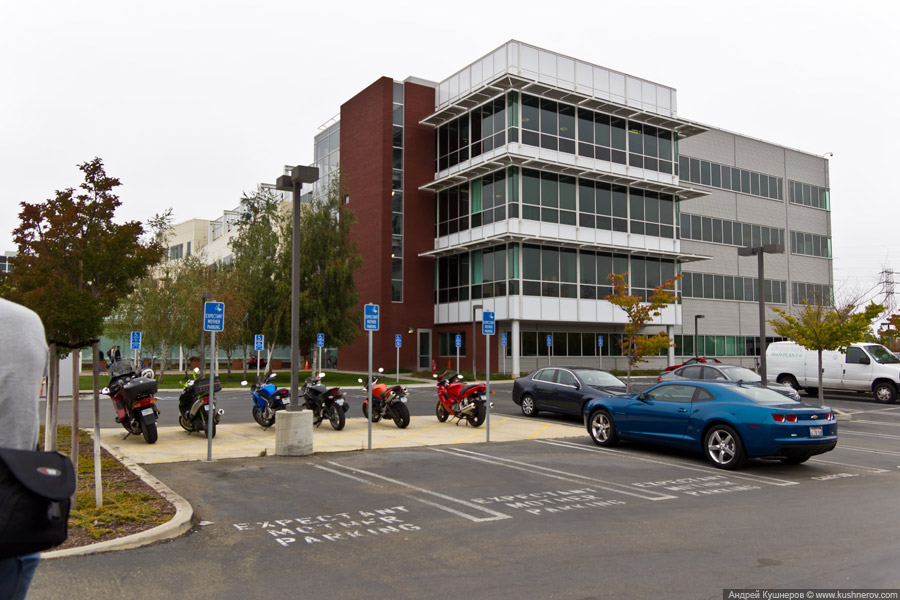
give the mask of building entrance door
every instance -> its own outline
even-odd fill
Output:
[[[418,332],[417,354],[418,358],[418,370],[423,371],[427,371],[431,370],[432,364],[431,365],[432,357],[431,330],[420,330]]]

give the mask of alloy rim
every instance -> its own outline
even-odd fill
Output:
[[[592,430],[594,438],[602,442],[608,440],[610,429],[610,424],[608,419],[605,414],[600,414],[595,416],[592,423]]]
[[[534,406],[532,397],[525,397],[522,401],[522,406],[524,414],[532,414]]]
[[[734,439],[730,434],[723,430],[717,430],[709,437],[708,448],[709,454],[717,464],[726,465],[730,463],[734,458],[736,453],[736,444]]]

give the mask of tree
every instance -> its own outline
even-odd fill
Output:
[[[681,278],[680,274],[656,287],[650,295],[649,302],[644,302],[642,297],[630,295],[626,272],[622,274],[610,273],[607,278],[611,283],[614,291],[604,299],[621,308],[626,313],[628,320],[624,327],[624,335],[622,348],[628,360],[626,386],[630,391],[632,366],[639,362],[646,362],[645,356],[658,354],[662,350],[669,347],[672,342],[664,330],[654,335],[644,335],[640,333],[652,320],[661,316],[661,309],[666,305],[675,302],[674,285],[677,280]]]
[[[114,222],[115,211],[122,204],[114,190],[121,185],[119,179],[107,176],[100,157],[77,166],[85,177],[78,190],[71,188],[55,192],[55,196],[43,203],[21,203],[20,224],[13,232],[19,255],[11,259],[13,269],[7,278],[8,290],[12,298],[37,312],[42,319],[51,348],[77,349],[92,344],[102,333],[105,318],[113,312],[121,297],[131,292],[134,281],[144,276],[152,265],[158,262],[164,249],[157,240],[142,241],[144,230],[140,222],[134,221],[118,224]],[[73,421],[72,452],[73,462],[77,463],[78,396],[77,373],[73,368]],[[95,423],[95,462],[99,462],[99,429]],[[55,448],[55,421],[49,439],[51,448]],[[57,397],[48,402],[49,410],[55,415]],[[50,359],[58,361],[58,350]],[[98,374],[94,368],[95,391]]]
[[[838,350],[845,352],[844,346],[863,340],[870,330],[872,323],[884,310],[883,306],[871,303],[860,312],[856,303],[848,302],[840,306],[830,306],[819,303],[810,304],[804,302],[798,316],[792,316],[788,311],[776,307],[772,309],[779,317],[768,321],[776,333],[793,341],[809,350],[816,350],[818,362],[818,383],[819,403],[824,405],[824,393],[822,387],[823,350]]]

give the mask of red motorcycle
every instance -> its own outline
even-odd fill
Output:
[[[437,379],[438,401],[436,407],[436,417],[441,422],[445,422],[451,417],[456,418],[457,424],[464,418],[472,427],[478,427],[484,422],[486,415],[486,385],[481,383],[469,384],[461,382],[463,376],[452,370],[448,370],[440,375],[433,375]]]
[[[110,365],[110,385],[100,392],[112,398],[116,411],[116,422],[121,423],[129,434],[142,435],[148,444],[154,444],[158,438],[157,422],[160,409],[156,407],[158,386],[151,369],[145,369],[140,373],[137,368],[130,360],[121,360]]]
[[[377,373],[373,375],[372,388],[372,402],[374,409],[372,413],[372,423],[377,423],[383,418],[391,418],[397,427],[406,428],[410,422],[410,415],[407,405],[408,389],[400,384],[392,386],[379,382],[384,377],[383,368],[379,368]],[[362,408],[364,416],[368,419],[368,397],[363,402]],[[368,383],[363,386],[363,391],[368,391]],[[363,379],[358,379],[359,383],[363,383]]]

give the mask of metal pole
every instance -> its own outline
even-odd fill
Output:
[[[215,418],[215,356],[216,352],[215,339],[215,331],[210,331],[210,372],[209,381],[210,397],[206,421],[208,444],[207,461],[212,461],[212,430],[214,426]]]
[[[473,307],[472,338],[473,358],[472,362],[473,372],[473,377],[472,381],[475,382],[477,381],[477,370],[476,361],[477,351],[476,328],[476,324],[477,308]]]
[[[457,373],[459,373],[460,361],[460,350],[459,346],[457,346],[456,351],[456,367]]]
[[[400,384],[399,383],[399,358],[400,348],[396,346],[396,383]]]
[[[373,384],[372,380],[373,370],[373,360],[372,356],[373,352],[373,331],[369,329],[368,334],[368,381],[367,389],[368,415],[368,449],[372,450],[372,416],[373,412],[372,393]]]
[[[103,506],[102,493],[100,430],[99,387],[99,340],[94,339],[92,343],[93,385],[94,438],[93,443],[94,465],[95,505],[98,509]]]
[[[300,358],[299,351],[299,332],[300,328],[299,317],[300,271],[300,217],[301,209],[300,184],[294,181],[293,185],[292,246],[292,269],[291,330],[291,357],[290,402],[289,411],[300,411],[298,387],[298,374]]]
[[[490,442],[490,406],[491,402],[490,399],[491,395],[490,390],[490,335],[485,335],[486,343],[486,353],[485,351],[486,359],[486,442]]]
[[[760,246],[758,256],[758,283],[759,305],[759,320],[760,342],[760,375],[763,386],[767,386],[766,359],[765,315],[764,282],[764,255],[763,248]]]

